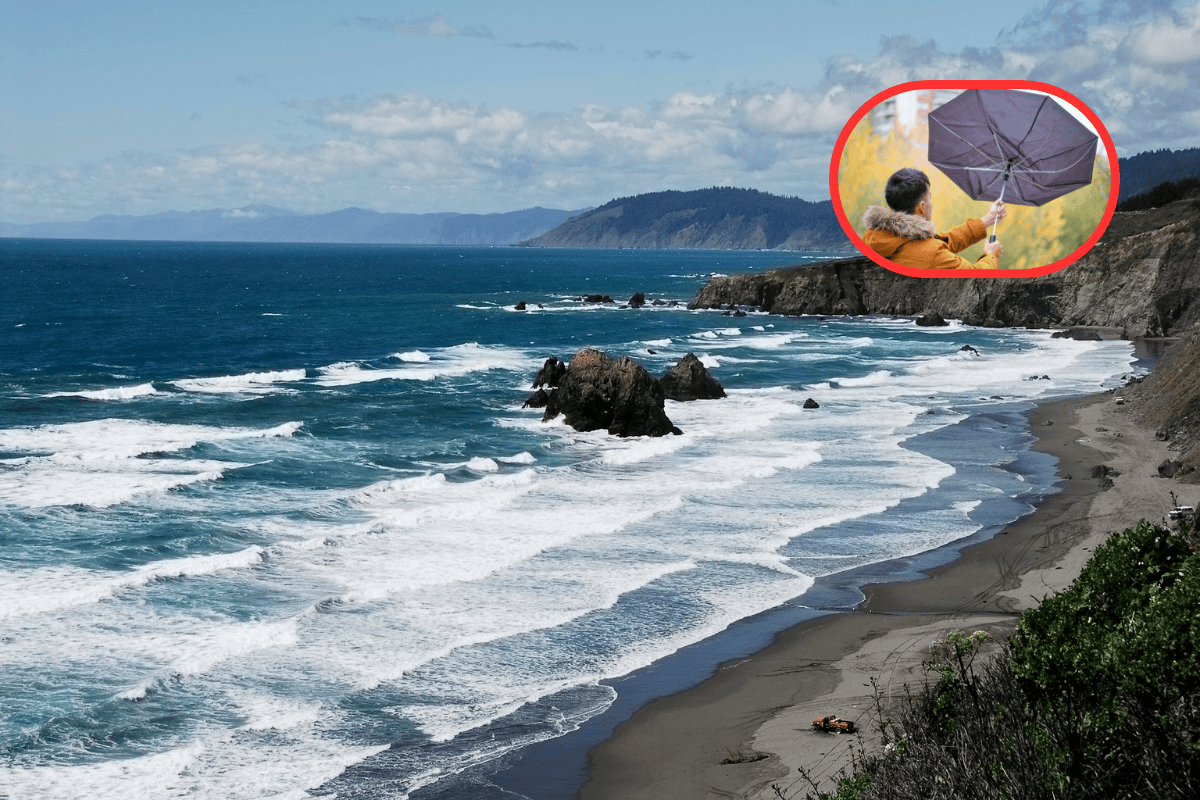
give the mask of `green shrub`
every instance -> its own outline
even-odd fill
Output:
[[[1126,695],[1154,705],[1200,689],[1200,661],[1196,658],[1200,641],[1200,557],[1190,552],[1183,539],[1146,522],[1113,536],[1097,550],[1078,580],[1067,590],[1043,601],[1039,607],[1024,613],[1012,641],[1015,675],[1036,689],[1060,696],[1067,703],[1084,702],[1094,707],[1095,722],[1108,728],[1121,723],[1120,704]]]
[[[1016,634],[998,655],[974,670],[970,663],[979,640],[957,633],[933,650],[928,683],[917,692],[907,693],[896,719],[879,722],[887,740],[904,744],[855,761],[855,774],[842,778],[834,796],[812,787],[820,800],[916,800],[1130,798],[1200,798],[1200,553],[1191,553],[1181,538],[1145,522],[1109,538],[1070,588],[1021,615]]]

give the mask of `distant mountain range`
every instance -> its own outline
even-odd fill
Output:
[[[724,187],[715,187],[694,191],[666,191],[619,198],[578,216],[541,235],[524,242],[525,246],[548,247],[743,249],[848,251],[851,247],[836,218],[831,201],[811,202],[792,197],[781,197],[755,190]]]
[[[0,222],[0,237],[188,241],[433,244],[440,245],[509,245],[535,237],[581,212],[537,207],[513,212],[490,214],[435,213],[425,214],[381,213],[354,207],[323,214],[301,214],[269,206],[257,205],[236,209],[218,209],[189,212],[168,212],[146,216],[102,215],[83,222],[50,222],[21,225]]]
[[[302,214],[266,205],[188,212],[166,212],[147,216],[102,215],[83,222],[0,223],[0,237],[198,241],[468,245],[513,245],[552,247],[748,249],[851,251],[851,246],[838,223],[830,201],[813,202],[747,189],[717,187],[692,191],[665,191],[618,198],[592,210],[567,211],[537,207],[513,212],[491,214],[435,213],[426,214],[382,213],[353,207],[323,214]],[[1139,195],[1165,182],[1200,176],[1200,147],[1177,151],[1149,151],[1119,160],[1121,201]]]

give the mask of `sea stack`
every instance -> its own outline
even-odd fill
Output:
[[[543,420],[548,421],[562,414],[566,423],[579,431],[605,430],[616,436],[659,436],[682,433],[669,419],[664,410],[665,398],[661,384],[637,362],[627,357],[612,359],[600,351],[586,348],[577,352],[554,391],[550,393]]]
[[[705,366],[694,354],[689,352],[673,367],[664,374],[660,382],[666,398],[677,401],[686,401],[723,398],[727,395],[720,383],[710,374]]]

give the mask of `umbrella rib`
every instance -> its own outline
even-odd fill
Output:
[[[1034,170],[1030,169],[1022,170],[1025,172],[1032,172],[1052,174],[1063,172],[1072,168],[1078,164],[1089,155],[1085,149],[1076,160],[1069,165],[1058,170]],[[1093,139],[1093,148],[1095,143]]]
[[[931,161],[929,163],[942,169],[957,169],[975,171],[997,172],[1001,173],[1005,171],[1005,167],[966,167],[950,164],[946,164],[946,165]]]
[[[1004,158],[1004,150],[999,140],[998,132],[989,125],[989,129],[993,136],[998,152],[1007,165],[1011,165],[1011,159]],[[1017,152],[1020,156],[1020,145],[1017,145]]]
[[[981,188],[980,193],[989,189],[993,187],[995,183],[1001,177],[998,175],[993,177],[991,181]]]
[[[1050,102],[1050,99],[1047,95],[1043,100],[1033,118],[1025,135],[1017,145],[1018,154],[1020,153],[1023,146],[1024,142],[1032,132],[1036,126],[1038,118],[1048,102]]]

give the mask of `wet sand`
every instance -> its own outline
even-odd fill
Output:
[[[1116,405],[1112,392],[1042,405],[1030,412],[1034,448],[1058,458],[1061,491],[990,540],[965,548],[958,560],[930,571],[923,580],[867,586],[865,602],[855,611],[828,615],[782,632],[771,646],[747,659],[723,665],[714,676],[695,688],[648,703],[589,754],[588,780],[577,795],[582,800],[702,800],[708,798],[778,799],[773,787],[778,785],[786,797],[803,796],[808,787],[796,769],[803,766],[829,792],[834,774],[848,766],[859,737],[811,731],[812,718],[825,712],[856,720],[863,729],[862,746],[877,747],[870,729],[874,678],[885,701],[922,682],[929,646],[952,631],[988,630],[999,641],[1011,634],[1018,613],[1073,582],[1097,545],[1110,534],[1145,518],[1157,522],[1171,508],[1170,490],[1179,486],[1157,476],[1156,467],[1168,455],[1167,444],[1133,422],[1129,407]],[[1091,469],[1102,463],[1121,473],[1105,491]],[[721,764],[736,754],[766,757],[745,763]]]

